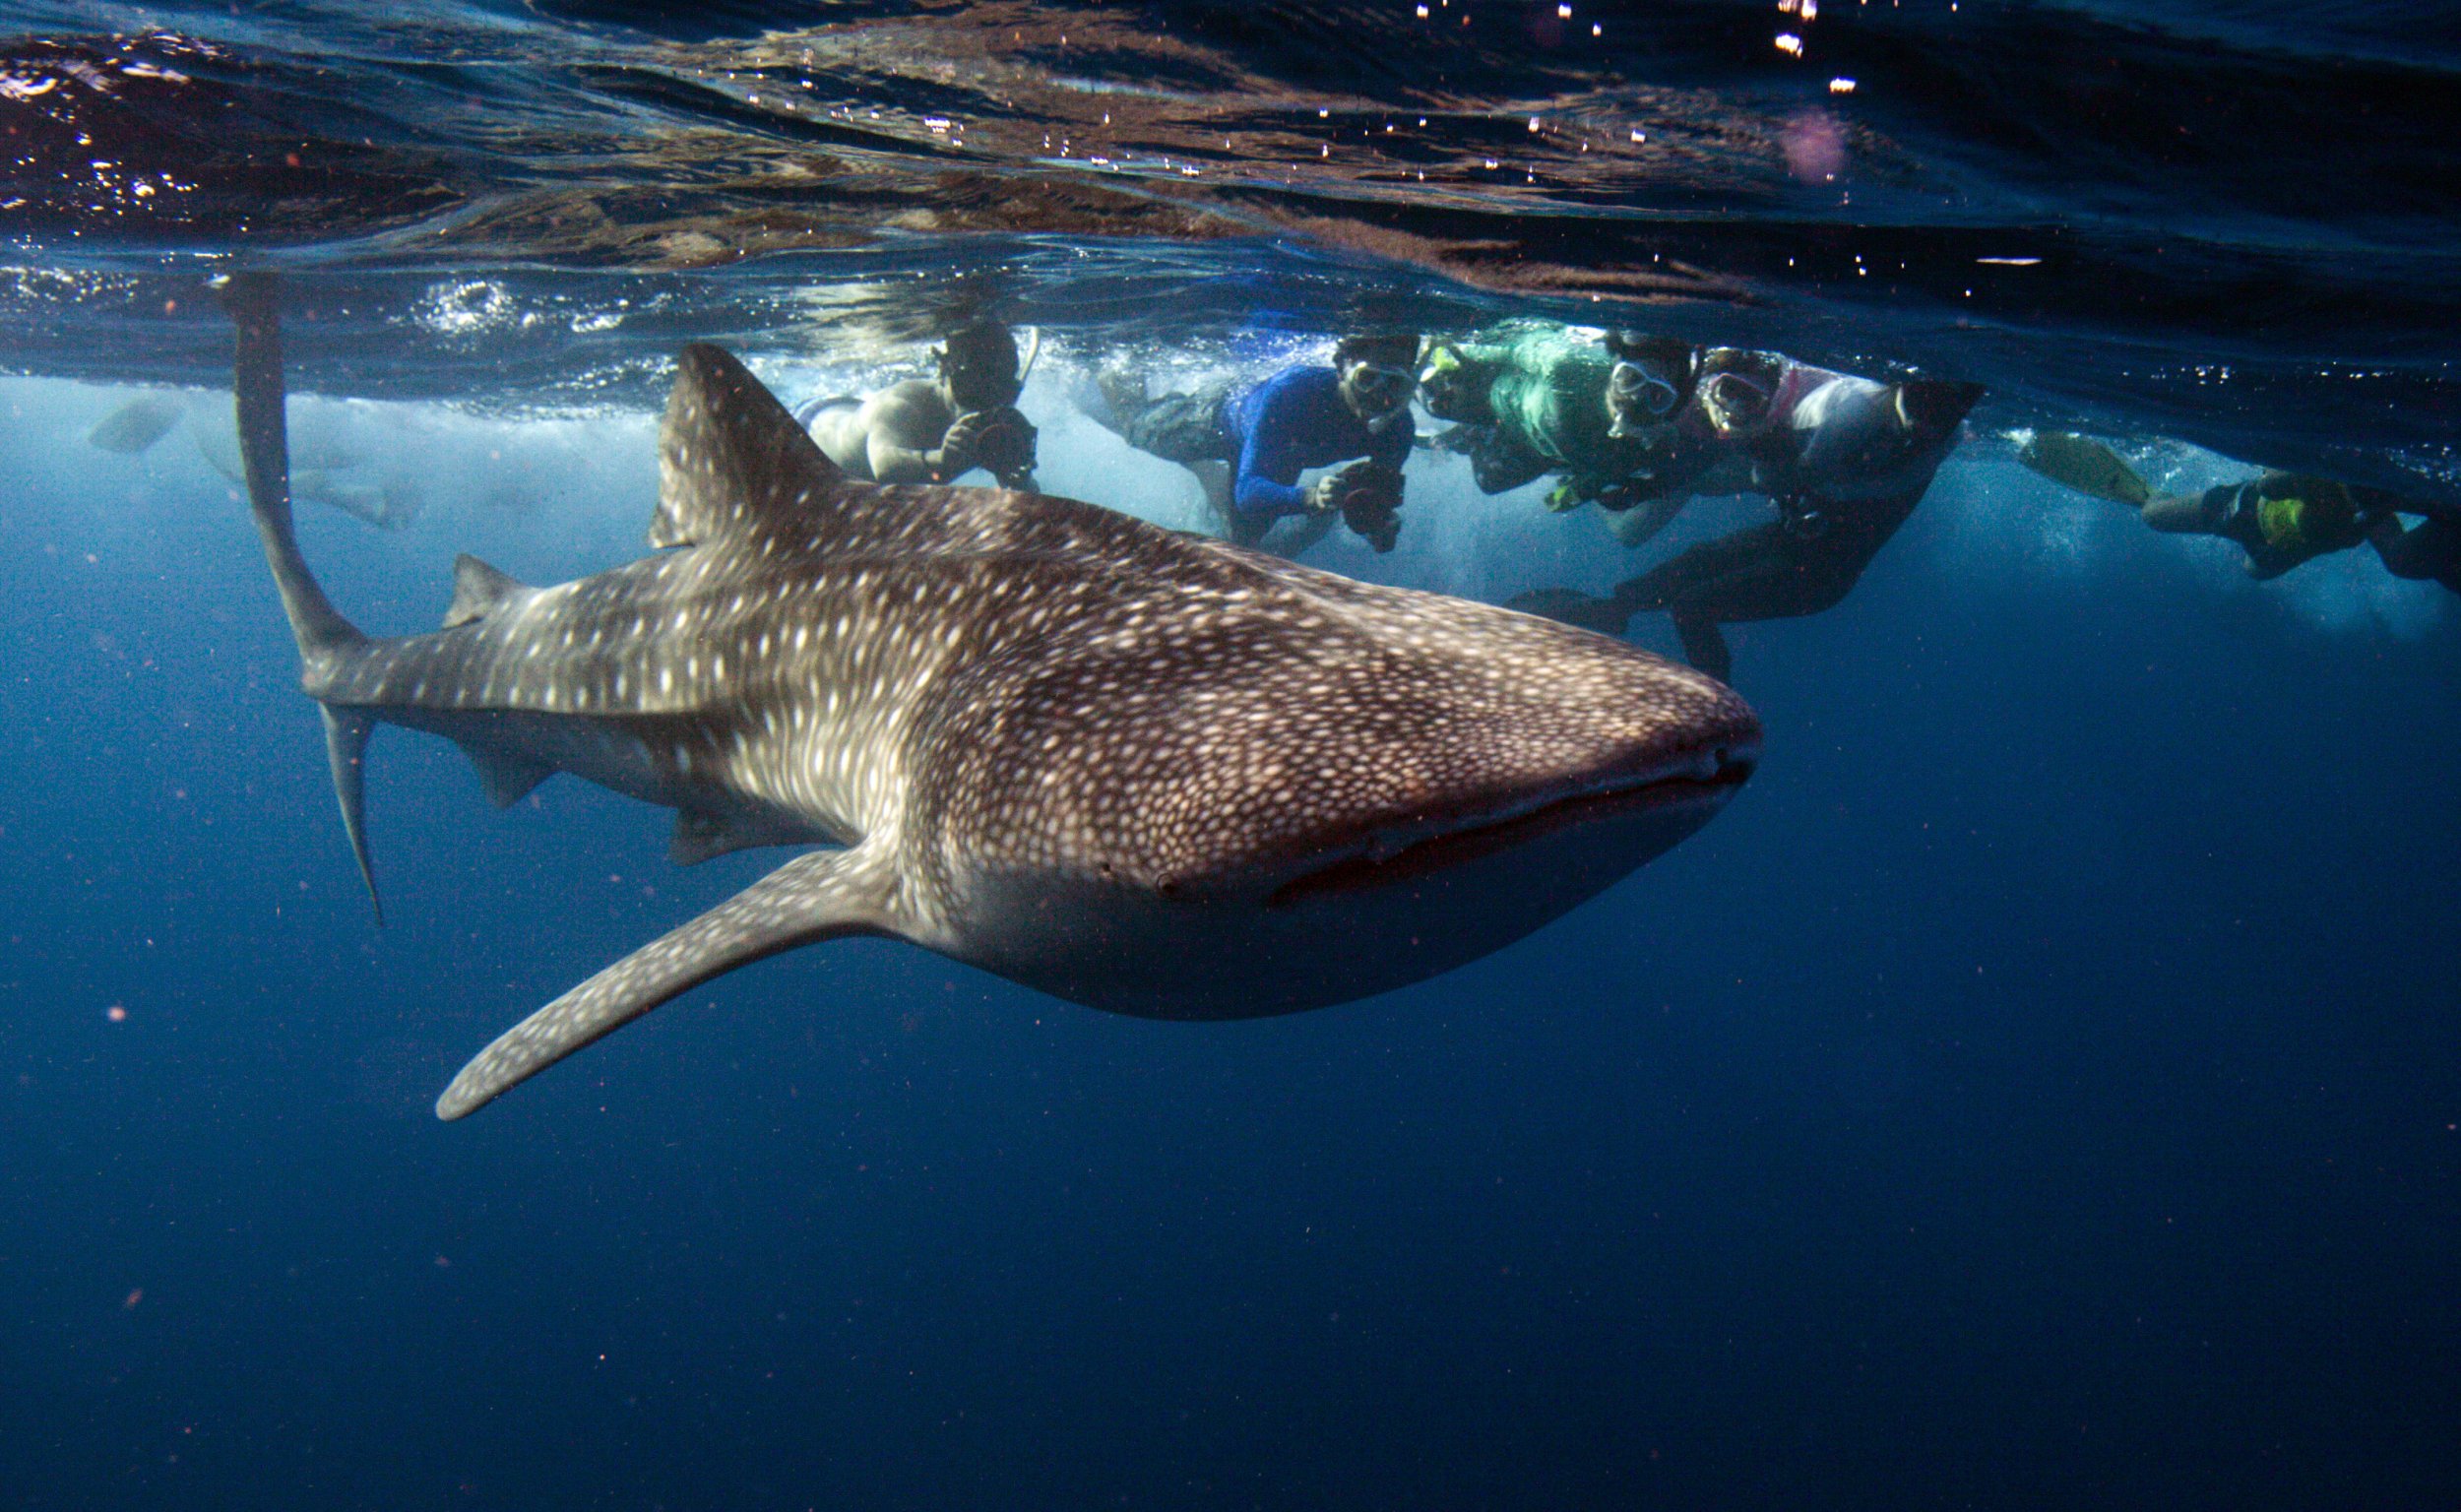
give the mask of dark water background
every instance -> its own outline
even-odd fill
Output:
[[[626,7],[379,9],[16,7],[0,350],[0,1507],[2445,1507],[2461,1502],[2461,1041],[2453,1026],[2461,613],[2356,552],[2254,586],[2216,543],[2166,538],[2016,470],[1997,429],[2074,420],[2452,493],[2461,33],[2440,6],[1832,6],[1808,24],[1764,5],[1470,6],[1469,41],[1420,29],[1411,7],[720,7],[686,31]],[[133,384],[210,387],[229,350],[198,279],[238,256],[290,269],[300,385],[369,466],[415,477],[428,507],[398,533],[310,509],[305,548],[347,612],[392,632],[431,624],[458,549],[546,582],[632,556],[653,493],[649,411],[679,342],[726,339],[789,390],[887,367],[953,315],[986,309],[1048,328],[1052,368],[1030,394],[1051,488],[1168,515],[1171,484],[1067,416],[1058,374],[1103,346],[1267,363],[1356,317],[1457,326],[1508,308],[1645,322],[1886,371],[1913,364],[1993,384],[1969,443],[1844,606],[1734,636],[1769,749],[1752,787],[1700,837],[1522,946],[1407,992],[1293,1019],[1198,1028],[1101,1017],[885,943],[797,952],[692,994],[463,1125],[427,1111],[450,1071],[515,1016],[760,872],[764,854],[668,869],[660,815],[570,782],[498,815],[441,742],[380,734],[369,798],[393,922],[374,931],[345,856],[291,649],[230,490],[180,432],[138,459],[82,440]],[[1630,570],[1596,523],[1475,495],[1453,459],[1418,458],[1402,549],[1332,548],[1334,568],[1483,597]],[[108,171],[69,150],[111,131]],[[1693,536],[1750,516],[1705,505]]]

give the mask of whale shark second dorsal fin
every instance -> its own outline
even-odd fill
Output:
[[[731,355],[713,346],[694,345],[683,351],[660,436],[660,501],[649,532],[649,544],[660,549],[744,535],[786,520],[807,522],[837,495],[845,478],[782,404]]]
[[[456,557],[454,594],[443,620],[443,628],[451,629],[488,617],[509,602],[533,593],[532,589],[475,556],[465,553]]]

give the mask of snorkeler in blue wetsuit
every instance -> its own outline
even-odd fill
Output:
[[[1296,516],[1301,525],[1282,548],[1294,554],[1320,539],[1338,516],[1379,551],[1391,550],[1398,536],[1403,464],[1415,438],[1408,408],[1416,386],[1417,336],[1347,337],[1335,347],[1332,366],[1294,366],[1249,387],[1215,384],[1194,392],[1148,396],[1141,375],[1107,370],[1096,376],[1100,393],[1080,399],[1087,414],[1139,449],[1187,467],[1196,473],[1229,538],[1241,545],[1259,545],[1277,521]],[[1309,468],[1334,468],[1303,488],[1297,480]]]

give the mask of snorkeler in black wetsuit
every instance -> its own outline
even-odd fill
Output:
[[[2018,453],[2022,465],[2070,488],[2135,508],[2148,527],[2168,533],[2208,535],[2235,542],[2245,552],[2245,571],[2259,582],[2274,579],[2317,557],[2371,542],[2386,569],[2405,579],[2433,579],[2461,593],[2461,520],[2381,489],[2309,474],[2269,472],[2256,478],[2187,494],[2158,495],[2124,460],[2103,443],[2071,433],[2053,432],[2030,436]],[[2405,532],[2397,519],[2402,514],[2429,516],[2422,524]]]
[[[1777,501],[1781,519],[1700,544],[1620,585],[1605,599],[1557,589],[1520,597],[1511,606],[1612,634],[1622,632],[1633,613],[1669,611],[1690,663],[1724,680],[1732,674],[1732,656],[1721,625],[1813,614],[1836,605],[1916,508],[1982,389],[1972,384],[1918,380],[1888,386],[1833,374],[1792,399],[1782,386],[1718,384],[1713,377],[1702,388],[1720,429],[1745,438],[1753,453],[1755,485]],[[1760,398],[1784,406],[1784,423],[1766,423],[1771,406],[1754,404]]]
[[[2146,525],[2163,532],[2211,535],[2232,540],[2245,550],[2247,575],[2260,581],[2273,579],[2318,556],[2356,547],[2364,541],[2390,497],[2372,498],[2373,490],[2355,488],[2326,478],[2275,472],[2251,481],[2217,486],[2192,495],[2155,496],[2139,508]]]

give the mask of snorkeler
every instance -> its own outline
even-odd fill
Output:
[[[1715,461],[1716,448],[1703,426],[1682,423],[1692,392],[1696,354],[1689,343],[1618,332],[1600,342],[1573,328],[1538,321],[1512,321],[1465,341],[1439,343],[1430,347],[1420,381],[1422,400],[1433,416],[1458,423],[1435,444],[1468,454],[1477,485],[1487,494],[1504,493],[1552,472],[1557,478],[1544,502],[1559,514],[1593,501],[1616,516],[1612,529],[1628,544],[1639,544],[1663,527],[1689,494],[1688,485]],[[1652,509],[1629,513],[1646,500]]]
[[[1467,340],[1439,342],[1429,346],[1418,384],[1429,414],[1467,427],[1466,446],[1478,487],[1487,495],[1510,491],[1552,472],[1560,478],[1547,497],[1548,508],[1562,511],[1592,498],[1621,474],[1606,398],[1614,359],[1590,336],[1559,324],[1524,320],[1487,329]]]
[[[1244,389],[1221,382],[1193,392],[1149,396],[1142,375],[1107,369],[1096,374],[1097,392],[1080,397],[1087,415],[1142,451],[1188,467],[1197,476],[1230,540],[1256,547],[1279,519],[1298,516],[1301,526],[1282,547],[1292,555],[1320,540],[1337,516],[1380,553],[1392,549],[1398,537],[1403,465],[1415,438],[1409,408],[1416,384],[1419,338],[1411,335],[1354,335],[1336,344],[1331,366],[1299,364]],[[1302,489],[1296,479],[1308,468],[1333,468]]]
[[[305,409],[290,421],[288,488],[293,499],[330,506],[386,530],[406,528],[418,514],[426,498],[421,478],[412,468],[372,463],[345,441],[347,433],[337,429],[332,412]],[[156,392],[137,396],[95,424],[88,433],[88,443],[100,450],[125,456],[144,455],[182,421],[207,465],[230,482],[244,486],[242,458],[233,437],[230,409],[218,399]]]
[[[1511,606],[1609,633],[1620,633],[1636,612],[1669,611],[1690,663],[1724,680],[1731,675],[1732,658],[1721,625],[1818,613],[1837,604],[1918,505],[1982,389],[1977,385],[1925,379],[1886,385],[1753,353],[1713,352],[1700,388],[1704,407],[1720,433],[1750,449],[1754,487],[1772,496],[1781,518],[1690,548],[1600,598],[1560,589],[1520,596]]]
[[[2136,509],[2147,526],[2166,533],[2209,535],[2233,541],[2245,552],[2245,571],[2259,582],[2276,578],[2318,556],[2358,546],[2391,524],[2391,555],[2379,539],[2378,556],[2399,576],[2436,576],[2429,564],[2439,537],[2430,536],[2415,548],[2408,546],[2393,517],[2396,511],[2424,512],[2381,490],[2304,474],[2270,472],[2255,479],[2221,485],[2188,494],[2159,494],[2123,460],[2104,444],[2072,433],[2038,433],[2021,446],[2018,460],[2032,471],[2071,488]],[[2416,562],[2420,571],[2402,571]]]
[[[1002,487],[1033,490],[1037,431],[1014,407],[1024,383],[1016,343],[1007,325],[979,320],[952,332],[935,355],[936,378],[904,380],[870,396],[830,398],[802,406],[796,413],[828,458],[851,477],[884,483],[949,483],[978,467],[989,472]]]

